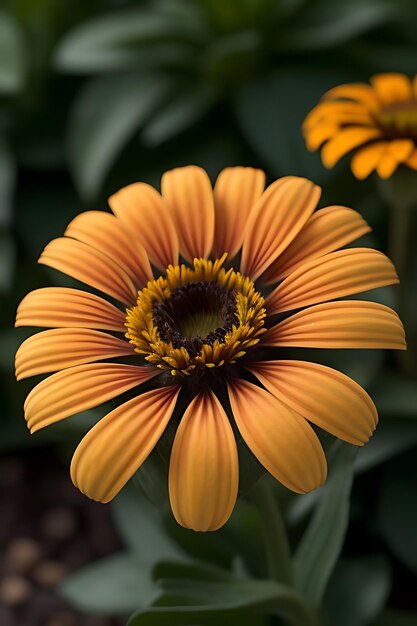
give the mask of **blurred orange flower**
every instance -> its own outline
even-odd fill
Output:
[[[215,530],[224,524],[232,512],[238,493],[238,454],[232,422],[258,460],[278,480],[293,491],[303,493],[318,487],[326,479],[326,458],[310,422],[352,444],[362,445],[370,438],[378,419],[373,401],[357,383],[334,369],[309,362],[289,359],[284,347],[349,348],[405,348],[404,330],[396,312],[381,304],[357,300],[333,300],[398,281],[393,265],[381,252],[366,248],[339,249],[370,230],[357,211],[334,205],[315,211],[322,190],[306,178],[288,177],[277,180],[264,191],[265,175],[258,169],[235,167],[222,170],[213,189],[205,170],[191,165],[164,173],[161,194],[146,183],[135,183],[118,191],[108,200],[113,213],[90,211],[77,216],[69,225],[64,236],[48,243],[38,262],[65,273],[110,297],[111,302],[93,293],[71,288],[42,288],[27,294],[18,308],[16,326],[53,327],[26,340],[16,354],[17,379],[56,371],[31,390],[25,403],[25,416],[31,432],[114,398],[136,387],[137,393],[98,422],[81,441],[73,457],[71,475],[75,485],[88,496],[105,503],[113,498],[147,458],[170,422],[178,426],[172,448],[169,472],[169,493],[173,512],[179,524],[198,530]]]
[[[371,85],[360,83],[345,84],[332,89],[325,94],[320,102],[307,116],[303,124],[303,131],[308,149],[312,151],[320,149],[323,163],[327,168],[332,168],[345,154],[356,149],[351,161],[351,169],[356,178],[365,179],[374,169],[382,179],[390,178],[398,166],[402,164],[417,171],[417,74],[411,82],[407,76],[396,73],[382,73],[371,78]]]

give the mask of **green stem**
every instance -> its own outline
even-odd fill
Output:
[[[290,547],[284,522],[276,499],[270,487],[267,477],[263,477],[256,485],[253,492],[253,499],[258,509],[263,531],[263,535],[266,554],[269,578],[278,582],[293,586],[293,576]]]

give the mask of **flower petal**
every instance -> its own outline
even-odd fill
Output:
[[[404,328],[397,314],[390,308],[378,303],[364,301],[346,300],[315,305],[290,316],[270,329],[261,339],[262,345],[325,348],[379,348],[406,349]]]
[[[169,264],[178,264],[179,248],[178,239],[174,222],[168,208],[159,193],[151,186],[145,183],[134,183],[121,189],[109,198],[109,205],[117,217],[138,239],[145,249],[152,263],[161,270],[165,270]]]
[[[304,131],[306,146],[309,151],[315,151],[320,148],[323,143],[331,138],[335,135],[340,131],[340,126],[337,121],[332,119],[330,122],[330,120],[325,122],[316,124],[315,126],[308,130]]]
[[[266,310],[269,315],[287,311],[338,298],[392,284],[397,284],[399,280],[392,262],[382,253],[374,249],[362,248],[352,248],[330,253],[320,258],[313,260],[302,265],[288,276],[266,299]]]
[[[374,112],[379,109],[379,104],[373,88],[371,86],[364,83],[351,83],[334,87],[325,94],[324,98],[326,99],[332,100],[341,98],[351,100],[363,104],[368,109]]]
[[[311,422],[335,436],[354,445],[362,445],[367,442],[374,431],[378,421],[377,410],[371,398],[357,383],[347,376],[329,367],[309,362],[286,360],[268,361],[251,364],[248,368],[272,394]]]
[[[70,288],[48,287],[35,290],[26,295],[18,306],[15,326],[29,326],[75,328],[92,328],[108,330],[118,332],[125,332],[125,314],[113,305],[96,295],[83,291]]]
[[[385,105],[395,103],[399,101],[410,100],[412,97],[411,83],[409,79],[406,75],[398,73],[382,73],[376,75],[371,78],[371,83],[380,102]]]
[[[137,294],[137,290],[126,272],[106,255],[85,243],[64,237],[51,241],[45,248],[38,262],[62,272],[113,297],[126,304],[133,304]]]
[[[61,371],[48,377],[36,386],[28,395],[24,407],[26,420],[29,428],[32,433],[46,426],[69,416],[99,405],[125,392],[159,374],[159,370],[153,368],[109,363],[101,363],[92,365],[82,365]]]
[[[308,132],[317,124],[323,121],[332,121],[333,119],[336,121],[341,118],[347,121],[351,118],[354,119],[357,115],[362,116],[367,120],[372,120],[366,107],[359,103],[346,101],[321,101],[318,105],[311,110],[306,117],[303,123],[303,132]]]
[[[183,526],[198,531],[216,530],[225,524],[232,512],[236,501],[238,489],[238,457],[235,439],[231,425],[223,408],[214,394],[209,391],[200,393],[191,403],[184,414],[177,431],[172,449],[169,472],[169,492],[172,510],[177,522]]]
[[[106,254],[129,275],[136,287],[143,287],[149,280],[153,280],[153,274],[148,257],[144,248],[135,236],[130,233],[121,221],[111,214],[100,211],[90,211],[79,214],[68,226],[65,235],[86,243]]]
[[[26,377],[56,371],[74,366],[110,358],[135,354],[133,346],[126,340],[122,340],[105,333],[93,330],[92,329],[53,329],[38,333],[25,340],[17,351],[15,360],[17,381]]]
[[[387,179],[391,177],[398,167],[400,162],[391,154],[387,153],[382,156],[377,165],[376,170],[379,177],[383,179]]]
[[[228,252],[228,259],[233,258],[241,247],[245,228],[249,214],[253,206],[263,192],[265,184],[265,173],[261,170],[248,167],[230,167],[225,169],[219,174],[214,187],[215,217],[214,253],[219,258],[224,252]]]
[[[121,405],[99,421],[84,437],[75,451],[71,465],[71,477],[75,486],[83,493],[94,500],[105,502],[112,500],[138,469],[153,449],[166,428],[174,410],[179,390],[179,386],[170,386],[147,392]]]
[[[202,168],[195,166],[188,166],[174,169],[164,173],[161,183],[162,194],[170,209],[176,226],[180,244],[180,252],[191,264],[195,258],[208,258],[212,248],[214,235],[215,218],[213,193],[209,177]]]
[[[278,180],[267,188],[255,205],[248,218],[242,250],[241,272],[255,280],[287,247],[299,232],[313,212],[317,205],[321,192],[321,188],[305,178],[293,177],[286,177]]]
[[[405,163],[411,168],[417,170],[417,149],[415,149],[412,154],[408,158]]]
[[[387,141],[379,141],[359,149],[352,157],[351,164],[351,168],[352,172],[357,179],[362,180],[366,178],[371,172],[375,170],[379,162],[386,151]]]
[[[382,131],[378,128],[369,128],[361,126],[354,126],[342,130],[325,144],[321,153],[323,163],[326,168],[331,168],[346,154],[351,150],[374,139],[378,138],[382,136]]]
[[[276,282],[297,269],[306,262],[321,257],[350,243],[365,234],[372,230],[359,213],[352,209],[341,206],[329,206],[315,212],[307,222],[303,228],[283,253],[263,274],[262,279],[265,284]]]
[[[235,379],[228,384],[229,397],[233,413],[238,429],[249,448],[266,469],[280,482],[290,489],[298,493],[306,493],[320,486],[326,479],[327,468],[325,456],[320,443],[312,428],[302,416],[268,392],[246,381]]]

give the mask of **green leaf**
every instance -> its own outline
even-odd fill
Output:
[[[380,413],[394,417],[417,418],[417,388],[416,381],[394,372],[386,371],[379,376],[373,389],[371,395]]]
[[[417,508],[417,495],[415,481],[417,470],[417,463],[415,451],[410,451],[385,467],[380,489],[377,519],[377,525],[388,546],[395,556],[416,573],[417,571],[417,553],[416,530]]]
[[[319,155],[308,153],[302,136],[301,127],[304,119],[326,90],[343,81],[344,73],[309,66],[304,68],[284,68],[272,75],[250,83],[236,98],[236,108],[238,120],[243,133],[253,150],[267,165],[274,175],[297,175],[309,177],[317,182],[328,180],[331,175],[321,164]]]
[[[0,94],[13,94],[19,91],[23,85],[24,75],[24,52],[25,54],[23,37],[18,22],[9,14],[2,10],[0,13]]]
[[[138,609],[138,607],[147,607],[154,601],[159,592],[151,580],[149,568],[143,566],[128,554],[120,553],[105,558],[83,568],[66,578],[60,586],[60,593],[73,606],[79,610],[95,614],[126,614]]]
[[[12,214],[12,198],[15,186],[16,178],[16,166],[11,152],[3,137],[0,134],[0,229],[9,226]]]
[[[98,16],[76,28],[64,37],[55,53],[55,66],[64,71],[85,73],[98,72],[110,72],[120,70],[130,70],[144,67],[144,62],[153,63],[180,61],[189,55],[189,44],[205,36],[204,26],[196,17],[195,11],[189,11],[186,19],[182,16],[166,11],[144,10],[140,8],[131,8]],[[145,45],[165,42],[166,46],[151,49],[148,55]]]
[[[161,75],[146,76],[127,74],[99,78],[88,83],[79,95],[72,113],[68,130],[68,155],[71,169],[80,192],[87,200],[92,200],[98,192],[105,176],[124,146],[140,126],[144,124],[156,108],[165,100],[172,84],[170,79]]]
[[[160,514],[152,504],[144,498],[139,489],[130,485],[119,493],[111,505],[114,521],[127,548],[140,556],[141,561],[151,565],[163,560],[183,560],[185,556],[169,537],[162,526]]]
[[[179,134],[190,127],[201,118],[215,102],[217,95],[216,90],[210,86],[203,86],[199,88],[196,87],[183,89],[174,96],[156,113],[145,127],[141,135],[142,141],[149,146],[155,147]]]
[[[391,581],[391,572],[387,558],[382,555],[370,555],[342,560],[335,570],[330,580],[324,601],[324,606],[329,618],[329,622],[338,626],[366,626],[379,614],[386,602],[390,591]]]
[[[324,49],[334,46],[338,46],[374,28],[390,21],[398,13],[394,6],[380,0],[366,0],[343,2],[336,3],[328,0],[318,3],[312,3],[309,10],[302,17],[298,19],[293,29],[289,29],[284,37],[279,39],[278,48],[293,51],[306,51]]]
[[[417,423],[401,420],[390,420],[383,418],[378,425],[376,431],[368,443],[360,449],[356,459],[355,468],[355,473],[366,471],[384,462],[417,444]]]
[[[252,625],[255,613],[276,613],[287,617],[289,623],[300,626],[309,626],[313,624],[311,615],[305,607],[302,598],[291,588],[269,581],[254,580],[206,581],[191,579],[172,579],[159,580],[162,595],[157,602],[158,606],[135,614],[128,622],[128,626],[191,624],[219,624],[219,618],[226,619],[226,623],[242,623],[242,620],[250,618],[248,623]]]
[[[331,470],[327,483],[322,488],[323,493],[311,520],[297,548],[294,560],[294,571],[297,588],[314,604],[319,606],[327,583],[331,575],[342,548],[349,518],[350,495],[353,478],[354,463],[357,451],[356,447],[338,440],[334,445],[330,454]]]

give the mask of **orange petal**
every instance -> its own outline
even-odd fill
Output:
[[[153,275],[149,260],[144,248],[136,237],[127,230],[123,223],[111,214],[100,211],[89,211],[79,215],[70,223],[65,232],[66,236],[71,237],[88,244],[107,255],[129,275],[136,287],[143,287],[149,280],[153,280]]]
[[[335,436],[354,445],[362,445],[367,442],[374,431],[378,420],[376,408],[371,398],[357,383],[347,376],[331,368],[313,363],[300,361],[278,361],[258,362],[250,365],[249,369],[273,395],[310,421]]]
[[[359,103],[344,101],[321,101],[316,107],[312,109],[303,122],[303,132],[308,131],[317,124],[322,121],[330,122],[334,120],[336,121],[338,116],[343,116],[346,121],[351,116],[357,115],[362,116],[367,120],[371,120],[369,113],[366,107]]]
[[[287,277],[266,299],[266,311],[270,315],[295,309],[388,285],[398,283],[399,280],[392,262],[382,253],[374,249],[362,248],[352,248],[330,253],[324,256],[305,263]]]
[[[267,470],[280,482],[290,489],[298,493],[306,493],[318,487],[325,481],[327,470],[325,455],[319,441],[312,428],[302,416],[268,392],[246,381],[236,379],[228,384],[229,396],[233,414],[238,428],[248,447]]]
[[[372,87],[364,83],[349,83],[351,84],[346,84],[335,87],[330,90],[325,94],[324,98],[330,100],[342,98],[343,99],[347,99],[364,105],[368,109],[374,112],[379,109],[379,104],[374,91]]]
[[[340,130],[340,125],[333,120],[325,123],[317,124],[312,128],[308,130],[304,131],[305,138],[307,149],[310,151],[314,151],[321,147],[322,144],[337,134]]]
[[[134,304],[137,294],[137,290],[126,272],[103,253],[82,242],[65,237],[52,240],[45,248],[38,262],[44,265],[54,268],[127,304]]]
[[[213,193],[209,177],[202,168],[195,166],[188,166],[170,170],[163,175],[161,183],[163,197],[167,202],[175,222],[180,243],[180,252],[191,264],[195,258],[205,258],[209,256],[213,244],[215,220],[214,202]]]
[[[373,139],[381,137],[382,131],[377,128],[368,128],[361,126],[356,126],[343,129],[334,137],[327,142],[323,148],[321,154],[323,163],[327,168],[331,168],[346,154],[351,150],[359,146],[368,142]]]
[[[409,79],[406,75],[398,73],[384,73],[373,76],[371,82],[378,98],[381,103],[385,105],[411,99],[412,97],[411,83]]]
[[[375,170],[379,162],[386,151],[387,142],[383,141],[379,141],[359,149],[353,156],[351,162],[351,168],[352,172],[357,179],[362,180],[366,178],[371,172]]]
[[[297,269],[306,262],[322,256],[354,241],[371,230],[369,226],[357,211],[341,206],[329,206],[315,212],[307,222],[303,228],[279,258],[267,269],[262,278],[265,284],[276,282]]]
[[[74,454],[71,466],[71,477],[74,484],[83,493],[94,500],[105,502],[112,500],[138,469],[153,449],[164,431],[173,413],[179,390],[178,385],[150,391],[132,399],[114,410],[98,422],[81,441]]]
[[[118,332],[125,332],[125,314],[110,303],[96,295],[84,291],[68,288],[48,287],[35,290],[26,295],[18,307],[15,326],[29,326],[75,328],[92,328],[108,330]]]
[[[293,177],[285,177],[270,185],[255,205],[248,218],[242,251],[241,272],[255,280],[287,247],[299,232],[313,212],[317,205],[321,192],[321,188],[305,178]]]
[[[122,340],[105,333],[88,329],[52,329],[33,335],[23,342],[16,354],[15,364],[17,380],[34,375],[55,371],[83,364],[110,358],[134,354],[134,347],[126,340]]]
[[[415,74],[411,82],[412,86],[412,91],[413,97],[416,101],[417,99],[417,74]]]
[[[404,328],[397,314],[390,308],[378,303],[362,301],[347,300],[320,304],[310,307],[291,316],[273,327],[264,335],[261,341],[264,345],[323,348],[379,348],[406,349]]]
[[[184,414],[177,431],[172,449],[169,472],[169,492],[172,510],[177,522],[185,527],[198,531],[216,530],[225,524],[232,513],[238,492],[238,457],[235,439],[231,425],[223,408],[214,394],[210,391],[200,393],[191,403]]]
[[[179,250],[178,239],[174,222],[170,213],[160,194],[152,187],[145,183],[135,183],[121,189],[110,197],[108,201],[112,210],[120,220],[138,239],[145,249],[152,263],[161,270],[165,270],[169,264],[178,264]]]
[[[215,217],[214,253],[217,258],[221,257],[223,253],[227,251],[229,260],[234,257],[242,245],[243,236],[249,214],[254,204],[262,194],[265,184],[265,175],[262,170],[246,167],[230,167],[223,170],[219,175],[214,187]]]
[[[125,392],[159,374],[158,370],[153,368],[109,363],[100,363],[92,365],[82,365],[58,372],[47,378],[40,383],[29,393],[24,406],[27,423],[32,433],[39,429],[69,416],[99,405]]]
[[[399,161],[395,157],[390,154],[383,155],[378,163],[376,170],[379,177],[383,179],[387,179],[391,177],[394,172],[395,172],[399,165]]]

